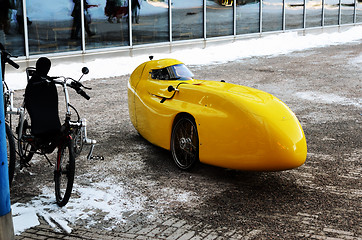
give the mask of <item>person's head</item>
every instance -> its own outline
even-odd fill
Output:
[[[42,57],[38,59],[36,63],[36,72],[41,76],[47,76],[47,75],[49,71],[51,66],[51,62],[48,58],[44,57]]]

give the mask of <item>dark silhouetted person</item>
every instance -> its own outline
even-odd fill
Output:
[[[40,57],[36,63],[36,70],[26,86],[25,95],[25,106],[29,114],[31,121],[31,131],[34,136],[42,141],[42,143],[49,145],[49,152],[53,151],[55,147],[55,143],[60,133],[61,125],[59,118],[58,105],[58,93],[54,82],[45,80],[52,64],[49,59],[45,57]]]

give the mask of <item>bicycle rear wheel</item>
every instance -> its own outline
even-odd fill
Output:
[[[15,169],[16,153],[15,143],[13,134],[8,124],[5,124],[6,130],[6,137],[7,149],[8,167],[9,181],[9,185],[10,187],[14,176]]]
[[[21,164],[25,164],[29,162],[32,158],[36,150],[35,146],[25,139],[32,134],[31,133],[30,118],[25,108],[24,109],[24,115],[23,119],[19,118],[19,121],[17,129],[18,139],[18,149],[20,157]]]
[[[54,172],[55,190],[56,201],[59,207],[65,206],[68,202],[71,195],[74,180],[75,168],[75,161],[73,145],[74,146],[73,140],[67,140],[58,148],[57,161]]]

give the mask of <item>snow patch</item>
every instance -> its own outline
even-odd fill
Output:
[[[130,190],[118,182],[116,183],[105,180],[104,182],[98,183],[92,183],[86,187],[74,184],[72,196],[67,205],[61,208],[55,204],[54,190],[47,187],[43,188],[42,194],[27,203],[16,203],[12,205],[12,210],[15,233],[18,234],[29,228],[39,225],[38,216],[43,217],[48,223],[53,228],[70,233],[72,229],[69,225],[75,223],[79,220],[90,220],[93,215],[101,212],[104,216],[104,220],[108,220],[112,219],[116,223],[125,222],[122,216],[124,212],[138,212],[144,209],[143,204],[147,199],[139,194],[132,194]],[[88,224],[91,226],[92,222]]]
[[[330,94],[318,92],[308,91],[304,92],[299,92],[295,94],[295,96],[300,98],[306,100],[318,103],[329,104],[350,105],[355,106],[361,108],[362,106],[362,98],[355,99],[351,99],[344,97],[339,96],[335,94]]]

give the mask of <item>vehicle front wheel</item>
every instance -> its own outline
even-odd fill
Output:
[[[199,141],[197,128],[194,120],[190,117],[186,116],[187,117],[182,117],[178,119],[174,126],[172,130],[171,141],[171,150],[173,158],[176,164],[180,169],[187,170],[191,169],[199,160]]]

